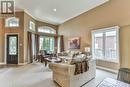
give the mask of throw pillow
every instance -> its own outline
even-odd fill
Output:
[[[78,55],[73,58],[72,59],[71,64],[78,63],[76,62],[81,62],[85,60],[87,60],[87,56],[85,54],[82,54]]]

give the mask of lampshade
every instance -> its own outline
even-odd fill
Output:
[[[85,47],[85,52],[90,52],[90,50],[91,52],[90,47]]]

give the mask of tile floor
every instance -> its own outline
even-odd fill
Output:
[[[34,64],[29,64],[24,66],[9,68],[11,67],[7,68],[0,68],[0,87],[58,87],[55,83],[54,84],[52,80],[51,76],[52,78],[52,73],[50,69],[49,68],[44,66],[44,64],[36,63]],[[112,73],[97,69],[96,74],[96,78],[85,85],[82,87],[96,87],[96,85],[100,83],[104,78],[108,77],[115,78],[115,80],[117,76],[116,74],[112,74]]]

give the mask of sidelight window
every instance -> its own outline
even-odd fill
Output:
[[[15,37],[10,37],[9,40],[9,54],[12,55],[16,55],[17,53],[17,38]]]

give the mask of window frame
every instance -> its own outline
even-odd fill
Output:
[[[6,18],[5,21],[5,27],[8,28],[15,28],[20,27],[20,18],[16,17],[8,17],[10,18]],[[18,25],[16,26],[8,26],[11,24],[9,24],[11,20],[12,19],[16,19],[18,23]]]
[[[34,22],[33,21],[29,21],[29,29],[33,31],[36,31],[36,26]]]
[[[51,27],[47,26],[40,26],[42,27],[38,27],[38,31],[40,33],[53,34],[55,35],[56,34],[56,30]],[[39,29],[43,29],[44,30],[45,29],[51,31],[49,32],[41,32]],[[54,33],[50,33],[53,31],[54,31]]]
[[[119,62],[120,61],[120,55],[119,54],[120,54],[119,47],[121,45],[119,44],[119,29],[120,27],[119,26],[109,27],[108,28],[102,28],[102,29],[94,30],[91,32],[92,33],[92,55],[94,57],[94,50],[95,50],[95,47],[94,47],[95,46],[94,43],[95,43],[95,37],[94,36],[95,34],[97,34],[97,33],[103,33],[104,34],[104,32],[116,31],[116,43],[117,45],[116,45],[117,49],[116,49],[116,52],[117,52],[117,58],[116,59],[108,59],[108,58],[105,58],[105,52],[103,52],[103,56],[104,58],[100,59],[100,58],[96,58],[100,60],[105,60],[105,61]],[[106,46],[106,42],[105,42],[106,41],[106,36],[104,37],[104,35],[103,35],[103,45],[105,45],[105,46],[103,46],[103,50],[105,50],[105,48],[104,47]]]
[[[48,53],[52,53],[55,52],[55,40],[54,40],[55,38],[50,36],[41,36],[39,37],[39,50],[46,50]],[[46,48],[46,46],[42,47],[42,45],[44,44],[45,45],[45,43],[44,42],[46,42],[46,41],[49,42],[48,45],[49,46],[49,50],[44,48]],[[41,40],[40,39],[43,39],[43,44],[42,45],[40,45],[41,44]],[[54,41],[53,41],[53,43],[51,44],[51,39],[53,39]],[[48,39],[48,41],[46,39]],[[50,47],[53,46],[53,47]],[[51,48],[53,48],[51,49]],[[48,48],[48,47],[47,48]],[[53,49],[53,50],[52,50]]]

